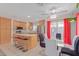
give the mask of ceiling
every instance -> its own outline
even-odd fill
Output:
[[[51,16],[50,13],[50,11],[59,9],[59,12],[55,14],[55,13],[52,14],[57,16],[56,20],[57,19],[60,18],[61,19],[65,17],[72,16],[73,16],[73,13],[78,11],[79,10],[75,8],[75,4],[73,3],[3,3],[5,4],[1,3],[3,4],[0,3],[0,16],[3,16],[8,17],[13,19],[24,20],[22,21],[27,21],[31,20],[29,21],[33,20],[36,21],[40,19],[41,18],[45,19],[46,18],[49,16]],[[65,9],[68,11],[64,12],[60,11],[63,9],[65,10]]]

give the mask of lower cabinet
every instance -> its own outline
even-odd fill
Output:
[[[25,35],[27,36],[16,35],[14,40],[15,46],[23,51],[26,51],[36,47],[37,45],[37,34],[31,34],[28,36],[27,37],[28,34]]]

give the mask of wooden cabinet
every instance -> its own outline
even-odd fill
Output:
[[[26,29],[26,22],[23,22],[14,20],[13,22],[13,26],[16,27],[23,27],[23,29]]]
[[[19,45],[24,48],[24,50],[28,49],[28,50],[36,47],[37,45],[37,34],[14,34],[16,35],[15,44],[19,44],[16,46],[20,46]]]
[[[29,49],[31,49],[35,47],[36,47],[37,43],[37,34],[30,34],[33,36],[30,36],[30,41],[29,39],[30,46],[29,44]]]
[[[17,39],[18,41],[19,42],[23,43],[24,48],[27,49],[27,48],[30,49],[34,48],[37,44],[37,34],[35,33],[33,34],[23,34],[28,40],[22,40],[15,38],[15,42]],[[27,22],[15,21],[14,19],[13,23],[13,27],[24,27],[22,28],[28,30],[32,31],[33,24],[31,22]],[[19,33],[15,33],[15,34],[16,37],[17,35],[16,34],[20,34]],[[22,36],[22,33],[21,33],[19,37],[21,37]],[[27,38],[28,37],[30,38]],[[20,45],[21,44],[19,44],[19,45]]]
[[[0,17],[0,44],[10,43],[11,41],[11,20],[7,18],[3,17]]]
[[[13,26],[16,27],[24,27],[22,28],[28,30],[32,31],[33,27],[33,24],[30,22],[23,22],[14,20],[13,22]]]
[[[26,29],[32,31],[33,30],[33,26],[32,22],[26,22]]]

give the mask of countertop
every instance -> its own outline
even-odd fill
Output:
[[[37,34],[36,33],[32,33],[22,34],[17,33],[13,35],[15,35],[26,36],[36,36]]]

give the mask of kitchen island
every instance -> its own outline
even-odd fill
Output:
[[[14,44],[18,47],[20,47],[20,49],[25,50],[29,50],[36,47],[37,45],[37,34],[35,33],[22,34],[17,33],[15,34],[14,35]]]

